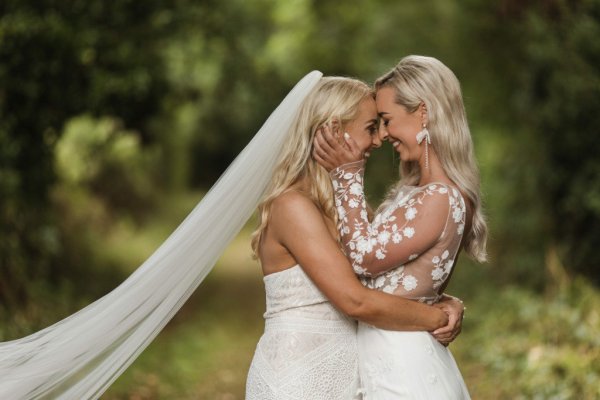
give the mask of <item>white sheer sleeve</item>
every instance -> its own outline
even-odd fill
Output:
[[[420,188],[415,187],[400,193],[401,198],[397,199],[389,208],[376,215],[372,222],[368,221],[363,181],[364,161],[342,165],[330,173],[335,193],[335,198],[339,219],[339,229],[344,247],[356,273],[363,276],[377,276],[415,259],[436,244],[445,230],[455,201],[448,186],[443,184],[430,184]],[[462,207],[453,207],[460,212],[455,214],[459,223],[464,219]]]

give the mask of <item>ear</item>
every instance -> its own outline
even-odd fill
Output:
[[[419,108],[421,115],[421,123],[423,127],[424,127],[428,126],[428,112],[426,104],[423,102],[420,103]]]
[[[340,137],[340,132],[343,128],[340,123],[340,122],[337,117],[333,117],[330,121],[330,124],[331,130],[335,137]]]

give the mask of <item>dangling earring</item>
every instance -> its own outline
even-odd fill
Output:
[[[423,121],[422,126],[422,130],[416,135],[417,143],[421,144],[424,139],[426,139],[425,144],[425,157],[426,155],[425,165],[426,169],[429,169],[428,156],[428,145],[431,144],[431,140],[430,135],[425,123]]]

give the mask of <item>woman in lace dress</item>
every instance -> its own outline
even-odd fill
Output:
[[[401,179],[378,210],[373,220],[368,220],[363,188],[364,152],[349,136],[327,129],[315,140],[315,158],[331,172],[339,221],[338,229],[346,252],[351,260],[354,270],[365,286],[424,304],[435,304],[448,283],[461,248],[480,263],[486,260],[486,226],[481,209],[479,179],[458,80],[446,66],[434,58],[417,56],[403,58],[396,67],[376,81],[376,105],[382,124],[380,135],[388,139],[401,158]],[[450,351],[425,332],[397,332],[380,329],[366,320],[358,326],[359,369],[367,400],[396,399],[469,399],[469,394]]]
[[[358,369],[355,319],[383,329],[411,331],[434,331],[437,339],[446,344],[454,338],[460,329],[462,306],[458,301],[450,299],[435,306],[414,302],[360,285],[348,260],[341,250],[336,229],[337,218],[334,203],[334,193],[327,171],[311,158],[313,138],[321,126],[335,124],[350,133],[362,153],[382,144],[377,135],[377,113],[372,91],[365,83],[353,79],[329,77],[321,80],[306,99],[298,113],[264,199],[259,207],[260,226],[253,236],[253,248],[262,265],[267,299],[265,331],[258,344],[247,379],[246,398],[263,400],[310,399],[345,400],[354,398],[358,388]]]

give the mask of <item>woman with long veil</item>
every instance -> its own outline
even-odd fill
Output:
[[[106,295],[78,312],[51,326],[21,339],[0,343],[0,399],[98,399],[105,391],[151,342],[185,302],[210,271],[220,255],[254,212],[272,176],[275,165],[288,138],[288,133],[303,102],[320,81],[322,73],[315,71],[305,76],[291,91],[268,119],[259,131],[190,214],[159,248],[122,284]]]
[[[0,399],[98,399],[104,392],[150,343],[180,308],[210,271],[220,255],[253,213],[269,181],[289,128],[302,102],[321,78],[321,73],[316,71],[307,75],[294,87],[253,138],[201,201],[181,224],[157,250],[122,284],[106,295],[78,312],[51,326],[21,339],[0,343]]]

